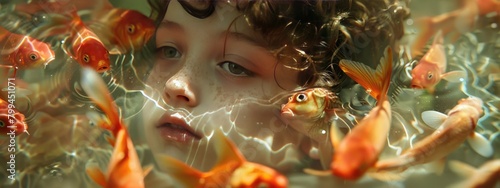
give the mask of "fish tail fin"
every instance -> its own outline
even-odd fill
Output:
[[[455,160],[451,160],[448,164],[451,170],[456,173],[460,176],[463,177],[467,177],[472,176],[475,172],[476,174],[477,169],[463,162],[462,162]]]
[[[434,29],[435,27],[432,21],[432,17],[422,17],[424,18],[417,19],[416,22],[417,28],[420,30],[418,35],[414,41],[411,47],[411,55],[412,57],[416,57],[423,54],[422,49],[424,48],[428,41],[432,36],[432,35],[435,31]]]
[[[442,44],[444,43],[443,32],[442,30],[438,30],[434,37],[432,45],[433,43],[433,45],[436,44]]]
[[[392,49],[389,47],[387,47],[384,54],[384,58],[381,59],[380,65],[377,69],[377,73],[381,73],[377,76],[382,80],[382,82],[381,94],[377,100],[381,102],[387,100],[387,96],[390,85],[390,83],[392,75],[392,66],[393,58]]]
[[[105,176],[101,170],[100,170],[98,166],[92,165],[94,166],[87,166],[85,170],[86,170],[87,175],[96,183],[101,186],[104,187],[106,186],[106,180]]]
[[[216,147],[215,149],[217,154],[218,160],[215,166],[222,165],[228,162],[234,161],[238,161],[242,163],[245,161],[245,160],[242,154],[234,144],[234,143],[229,140],[222,132],[221,130],[216,130],[214,133],[214,144]]]
[[[385,51],[384,57],[380,60],[381,62],[378,66],[376,70],[374,70],[368,66],[358,62],[347,60],[341,60],[339,65],[342,70],[350,77],[355,81],[366,89],[372,97],[376,99],[381,103],[385,100],[387,100],[387,93],[390,85],[390,81],[392,73],[392,51],[389,46]]]
[[[181,182],[187,187],[198,187],[199,183],[199,179],[203,177],[203,173],[172,157],[165,155],[161,155],[159,156],[160,160],[158,160],[159,165],[162,167],[162,170],[166,171],[169,175],[173,177],[173,179]]]
[[[82,89],[86,92],[90,99],[100,107],[108,117],[110,121],[109,129],[115,137],[120,129],[124,128],[120,121],[118,113],[110,93],[101,77],[93,69],[89,68],[83,67],[81,85]]]

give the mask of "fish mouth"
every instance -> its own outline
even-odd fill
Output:
[[[110,69],[110,66],[107,66],[108,63],[105,62],[107,61],[101,60],[98,63],[98,64],[96,72],[101,73],[103,73]]]
[[[287,105],[283,104],[281,107],[281,111],[280,111],[282,116],[287,117],[294,117],[295,115],[291,108],[287,107]]]
[[[424,88],[420,85],[413,84],[412,83],[411,88],[419,89],[423,89]]]
[[[191,141],[199,141],[202,137],[201,135],[193,130],[186,121],[185,117],[179,113],[170,114],[166,113],[168,114],[163,115],[156,127],[160,135],[164,140],[168,142],[187,143]]]

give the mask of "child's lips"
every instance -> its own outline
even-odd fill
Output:
[[[163,116],[160,120],[158,125],[156,126],[158,130],[160,135],[164,140],[177,142],[184,143],[194,140],[199,140],[203,137],[198,134],[187,124],[182,115],[178,113],[171,114],[173,115],[167,114],[163,115]]]

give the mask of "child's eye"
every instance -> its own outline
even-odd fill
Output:
[[[235,63],[229,61],[225,61],[219,64],[219,65],[222,69],[226,71],[232,75],[237,76],[253,76],[254,74],[254,73]]]
[[[175,47],[167,46],[162,46],[157,49],[161,56],[161,57],[169,59],[178,58],[180,58],[181,54]]]

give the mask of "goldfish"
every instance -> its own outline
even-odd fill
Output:
[[[84,67],[82,72],[82,80],[81,85],[83,89],[89,96],[104,112],[109,117],[109,124],[99,124],[104,128],[111,130],[115,139],[112,143],[113,143],[114,148],[107,171],[106,176],[95,166],[86,168],[87,174],[98,184],[104,187],[124,187],[137,188],[144,187],[144,177],[152,170],[152,166],[148,166],[143,170],[140,161],[126,127],[120,120],[111,96],[105,84],[97,73],[92,69]]]
[[[87,22],[90,29],[95,32],[101,41],[112,54],[120,54],[132,52],[141,49],[153,35],[155,30],[154,21],[138,11],[129,9],[116,8],[106,0],[92,0],[77,2],[72,2],[59,0],[52,2],[16,4],[15,10],[25,12],[31,14],[36,14],[37,12],[49,9],[53,12],[64,12],[70,4],[80,10],[90,10],[89,15],[91,16],[91,20]]]
[[[110,65],[109,52],[102,42],[94,32],[88,28],[77,13],[76,9],[62,13],[49,12],[47,13],[39,13],[32,18],[32,22],[36,22],[37,26],[30,32],[30,36],[33,36],[37,38],[44,38],[59,35],[67,36],[63,42],[63,49],[66,54],[76,61],[82,66],[91,67],[99,73],[103,73],[110,69]]]
[[[440,30],[443,30],[443,35],[447,34],[454,31],[459,31],[460,33],[464,33],[472,30],[474,26],[477,21],[476,17],[480,16],[484,16],[491,13],[496,13],[498,17],[500,13],[500,1],[496,0],[465,0],[461,8],[435,16],[431,17],[424,17],[419,19],[418,18],[416,22],[420,29],[421,30],[415,40],[412,46],[412,56],[414,57],[420,54],[420,50],[424,47],[426,42],[437,32]]]
[[[335,121],[329,122],[333,116],[337,115],[337,112],[341,112],[340,107],[341,105],[337,96],[332,92],[324,88],[311,88],[306,90],[295,92],[288,100],[288,102],[281,107],[281,117],[286,123],[299,132],[303,133],[308,136],[317,143],[318,147],[319,157],[312,157],[317,154],[309,152],[311,157],[316,158],[320,158],[323,166],[328,166],[331,158],[331,146],[327,144],[328,140],[326,130],[330,126],[336,126]]]
[[[216,147],[215,149],[219,158],[215,166],[209,172],[201,172],[174,158],[164,155],[159,162],[163,169],[167,170],[169,174],[182,183],[187,187],[227,187],[239,187],[243,188],[256,187],[262,184],[264,184],[271,188],[276,188],[287,187],[288,181],[284,176],[273,169],[259,164],[247,161],[232,142],[220,131],[215,131],[214,140]]]
[[[435,37],[432,45],[428,52],[423,56],[411,73],[412,75],[411,87],[414,88],[426,89],[431,93],[435,92],[435,86],[443,79],[454,82],[459,82],[461,78],[465,78],[465,72],[461,71],[453,71],[445,73],[447,67],[447,63],[445,50],[443,44],[442,32],[440,31]]]
[[[104,12],[107,13],[94,20],[94,24],[90,24],[89,26],[99,37],[108,48],[111,52],[121,54],[140,50],[148,41],[154,33],[155,27],[153,20],[135,10],[116,8],[112,8]]]
[[[0,42],[1,50],[0,52],[2,60],[1,66],[15,68],[14,76],[15,76],[17,69],[22,69],[48,65],[51,61],[55,59],[55,54],[50,45],[35,39],[28,36],[24,36],[19,34],[12,33],[4,28],[0,27]]]
[[[492,188],[496,186],[500,181],[500,159],[495,159],[486,162],[478,168],[475,168],[469,165],[462,162],[456,161],[449,161],[449,165],[452,170],[464,178],[464,180],[452,186],[453,187],[484,188],[488,187]]]
[[[0,131],[3,135],[7,134],[11,134],[18,135],[24,133],[30,134],[27,132],[28,126],[26,122],[25,121],[25,115],[16,110],[14,105],[2,99],[0,99]]]
[[[295,93],[290,97],[289,96],[288,102],[281,107],[281,116],[289,122],[295,121],[299,119],[310,121],[315,121],[322,120],[329,113],[334,109],[335,103],[338,99],[335,94],[328,90],[323,88],[312,88],[304,91],[300,91]],[[309,131],[309,127],[298,124],[292,123],[290,125],[295,129],[300,131],[305,132]]]
[[[340,61],[340,68],[350,77],[370,92],[368,93],[377,100],[377,106],[372,109],[343,139],[338,139],[332,138],[332,143],[335,149],[331,165],[331,172],[336,176],[349,180],[355,180],[359,178],[376,163],[381,152],[385,145],[391,122],[391,107],[387,95],[390,83],[392,72],[392,49],[388,47],[383,58],[381,58],[380,65],[375,70],[361,63],[347,60]],[[339,134],[331,133],[331,137]]]
[[[483,103],[481,99],[474,97],[468,97],[460,100],[456,106],[449,111],[448,115],[443,114],[435,111],[427,111],[422,113],[422,117],[425,123],[432,126],[438,125],[440,127],[430,135],[419,141],[410,149],[403,151],[403,153],[395,158],[392,158],[379,161],[375,166],[376,171],[382,171],[397,170],[402,171],[411,166],[432,162],[436,162],[435,165],[439,171],[442,166],[439,160],[443,159],[449,154],[458,148],[467,139],[469,143],[475,151],[485,157],[490,157],[493,153],[493,149],[488,140],[474,130],[480,117],[483,113],[482,107]]]
[[[69,39],[71,42],[72,49],[69,55],[73,57],[80,65],[85,66],[91,67],[99,73],[102,73],[110,69],[110,64],[109,53],[107,49],[94,32],[93,32],[87,27],[76,13],[76,11],[72,11],[73,19],[70,25],[72,26],[71,33]]]

